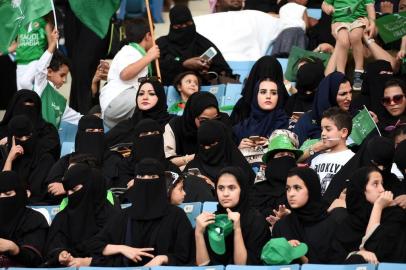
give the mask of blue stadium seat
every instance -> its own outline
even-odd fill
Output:
[[[214,213],[217,209],[218,202],[212,202],[208,201],[203,203],[202,212],[205,212]]]
[[[406,268],[406,264],[392,263],[380,263],[378,266],[377,270],[405,270]]]
[[[43,206],[28,206],[31,208],[39,212],[44,215],[48,222],[50,224],[55,217],[56,215],[59,211],[59,205],[45,205]]]
[[[201,213],[202,205],[202,203],[200,202],[193,202],[189,203],[184,203],[178,206],[180,207],[184,210],[188,217],[188,218],[194,228],[196,221],[195,220],[197,216]]]
[[[149,269],[154,270],[224,270],[224,266],[220,265],[216,265],[214,266],[198,266],[194,267],[190,266],[160,266],[152,267]]]
[[[77,269],[84,270],[148,270],[151,268],[147,267],[94,267],[91,266],[87,267],[80,267]]]
[[[69,267],[53,268],[31,268],[15,267],[10,267],[6,269],[11,270],[76,270],[76,267]]]
[[[311,264],[303,264],[301,268],[301,270],[375,270],[375,265],[371,264],[363,264],[343,265],[331,265]]]
[[[162,14],[164,2],[163,0],[151,0],[150,2],[151,14],[155,23],[163,23],[164,21],[162,17]]]
[[[216,96],[218,103],[219,104],[221,105],[223,101],[225,93],[226,87],[225,83],[220,85],[202,86],[201,89],[202,92],[209,92]]]
[[[221,105],[222,109],[221,107],[222,112],[226,112],[226,113],[230,114],[232,110],[232,108],[237,102],[240,98],[243,85],[241,84],[227,84],[225,93],[223,101]]]
[[[168,108],[172,106],[175,103],[179,101],[180,101],[180,96],[178,92],[177,91],[174,86],[168,86],[167,91],[167,102]]]
[[[143,17],[145,13],[146,9],[145,2],[144,0],[126,0],[125,13],[125,18],[127,19],[132,18]]]
[[[67,122],[61,122],[58,131],[60,138],[61,145],[64,142],[73,142],[75,141],[75,137],[77,132],[78,126]]]
[[[252,266],[234,265],[228,265],[226,266],[226,270],[299,270],[300,268],[301,267],[297,264],[292,264],[294,265],[287,265],[269,266]]]
[[[71,153],[75,151],[75,143],[73,142],[62,142],[61,153],[61,157]]]
[[[285,73],[287,69],[288,62],[288,58],[277,58],[277,59],[281,65],[282,67],[283,73]]]
[[[309,8],[308,7],[307,12],[308,16],[316,19],[320,19],[322,15],[322,11],[321,9]]]
[[[248,76],[250,72],[252,67],[255,63],[255,61],[227,61],[227,62],[232,70],[233,70],[233,74],[240,74],[240,82],[242,82],[243,84],[244,81]]]

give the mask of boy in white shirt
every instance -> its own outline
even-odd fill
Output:
[[[102,113],[102,117],[106,125],[111,128],[121,121],[131,117],[135,108],[136,103],[135,100],[139,85],[139,79],[152,74],[152,68],[151,63],[160,56],[160,52],[158,46],[153,46],[153,39],[148,24],[145,19],[138,18],[126,22],[126,40],[130,43],[122,48],[116,55],[111,63],[106,84],[100,91],[100,95],[99,99]]]
[[[354,154],[351,150],[347,148],[346,143],[347,138],[350,134],[352,129],[352,117],[348,112],[344,111],[337,107],[332,107],[325,111],[322,118],[321,125],[322,131],[321,138],[324,145],[328,150],[324,153],[319,155],[312,160],[310,167],[318,173],[321,183],[321,188],[322,196],[327,189],[333,177],[354,155]]]
[[[66,98],[56,90],[60,88],[66,81],[66,78],[69,72],[69,68],[68,59],[58,51],[55,51],[59,36],[58,32],[55,28],[52,33],[48,48],[37,62],[33,71],[30,70],[26,72],[33,72],[33,74],[27,74],[34,77],[34,91],[41,97],[42,107],[42,115],[45,120],[53,124],[58,129],[60,124],[62,121],[77,125],[79,120],[82,116],[82,115],[68,106]]]

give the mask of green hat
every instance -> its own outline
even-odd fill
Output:
[[[233,230],[233,225],[232,221],[228,219],[228,215],[226,214],[220,214],[215,216],[215,223],[209,225],[208,228],[208,235],[209,243],[211,248],[215,253],[219,255],[223,255],[224,254],[226,249],[225,246],[225,239]]]
[[[299,258],[305,255],[308,251],[308,247],[305,243],[301,243],[298,247],[292,247],[288,241],[284,238],[273,238],[263,247],[261,255],[261,260],[265,262],[266,264],[271,265],[283,265],[290,264],[294,260]]]
[[[274,137],[269,141],[268,148],[268,152],[263,156],[263,160],[266,164],[268,161],[275,153],[283,151],[288,151],[294,153],[296,159],[298,159],[303,153],[304,152],[300,150],[296,148],[295,148],[292,142],[287,135],[279,135]]]

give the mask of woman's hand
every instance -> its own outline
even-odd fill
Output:
[[[154,258],[154,255],[147,252],[153,251],[155,249],[153,248],[136,248],[128,246],[123,245],[121,248],[120,253],[124,256],[133,261],[136,262],[142,261],[142,256],[153,258]]]
[[[61,265],[70,266],[68,265],[72,262],[73,258],[69,252],[65,250],[63,250],[63,251],[59,253],[58,260]]]
[[[274,226],[275,223],[285,216],[290,214],[291,212],[291,210],[285,207],[287,206],[284,205],[279,205],[278,210],[273,210],[274,215],[270,215],[265,219],[272,225],[270,226]]]
[[[0,239],[0,254],[9,252],[12,255],[17,255],[20,251],[19,247],[13,242],[13,241],[1,238]]]
[[[15,142],[15,138],[13,135],[12,140],[12,146],[11,148],[7,159],[12,162],[13,161],[18,157],[22,155],[24,155],[24,150],[22,146],[20,145],[16,145]]]
[[[203,212],[203,213],[196,217],[196,232],[203,234],[205,232],[206,228],[209,224],[213,224],[215,221],[215,214],[206,212]]]
[[[214,189],[215,188],[215,184],[211,179],[204,175],[200,174],[199,173],[198,177],[201,178],[209,185]]]
[[[155,257],[149,262],[143,266],[148,267],[159,266],[164,265],[168,263],[168,257],[165,255],[159,255]]]
[[[226,210],[228,215],[228,219],[233,221],[233,226],[234,230],[239,229],[240,227],[240,214],[239,212],[235,212],[231,211],[228,207]]]
[[[63,184],[58,182],[55,182],[48,185],[48,193],[50,193],[54,196],[58,196],[61,195],[66,194],[66,191],[64,189]]]
[[[375,201],[374,205],[376,205],[383,209],[389,206],[394,204],[393,195],[394,194],[390,191],[383,191],[385,192],[381,193],[377,200]]]
[[[366,262],[374,264],[378,264],[379,262],[375,254],[375,253],[368,251],[364,250],[362,250],[355,253],[363,257]]]
[[[239,146],[238,147],[239,149],[248,148],[255,147],[256,145],[256,143],[248,138],[243,138],[241,141]]]

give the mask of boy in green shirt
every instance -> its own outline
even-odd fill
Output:
[[[323,0],[322,9],[328,15],[332,14],[332,32],[336,40],[336,44],[335,48],[336,54],[336,70],[345,73],[348,51],[351,46],[355,64],[353,89],[357,91],[361,91],[362,81],[362,75],[364,71],[364,60],[362,39],[364,31],[368,32],[369,39],[373,37],[375,30],[375,15],[374,0]]]

